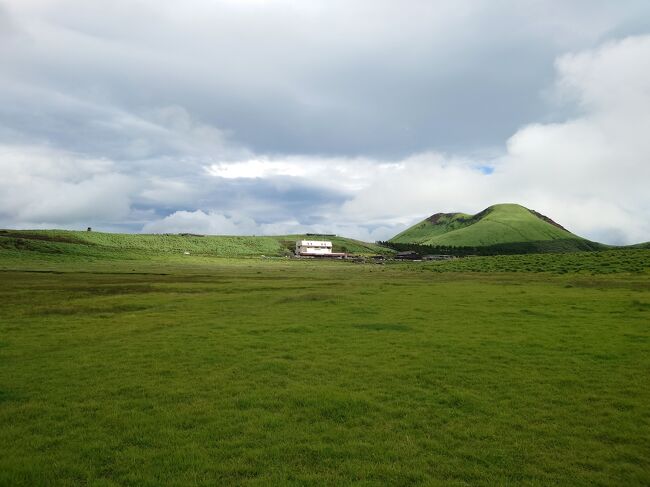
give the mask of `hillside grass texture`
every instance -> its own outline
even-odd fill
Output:
[[[459,213],[444,215],[434,224],[428,218],[394,237],[390,242],[401,243],[411,243],[438,246],[472,247],[517,242],[539,242],[557,240],[578,242],[584,240],[579,237],[540,218],[524,207],[514,204],[499,204],[485,210],[485,214],[469,215]]]
[[[95,232],[54,230],[0,230],[0,249],[7,253],[13,252],[18,259],[27,252],[32,251],[41,254],[50,254],[51,260],[67,254],[71,261],[101,259],[107,258],[140,260],[147,259],[168,258],[170,254],[183,255],[187,252],[199,255],[221,257],[284,256],[293,254],[296,241],[300,239],[321,239],[318,237],[298,235],[274,236],[206,236],[159,234],[123,234]],[[388,254],[394,251],[374,244],[341,237],[322,237],[327,240],[332,241],[335,252],[345,252],[358,255]]]

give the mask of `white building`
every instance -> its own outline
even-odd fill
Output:
[[[328,255],[332,254],[332,242],[328,241],[321,241],[301,240],[296,242],[296,249],[295,251],[296,255],[307,256],[321,256]]]

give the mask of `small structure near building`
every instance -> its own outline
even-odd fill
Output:
[[[332,251],[333,246],[331,241],[298,240],[296,244],[295,252],[296,256],[305,257],[346,258],[346,253],[336,253]]]
[[[417,252],[413,251],[403,251],[396,254],[395,253],[394,259],[399,260],[421,260],[421,257]]]
[[[449,260],[455,259],[455,256],[451,255],[443,254],[441,255],[426,255],[422,257],[422,260],[428,261]]]

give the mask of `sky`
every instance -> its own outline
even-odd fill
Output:
[[[0,228],[64,228],[130,232],[264,235],[310,232],[336,233],[369,241],[384,240],[433,213],[459,211],[474,214],[495,203],[519,203],[549,216],[580,236],[615,245],[650,241],[650,2],[643,0],[253,0],[0,0]]]

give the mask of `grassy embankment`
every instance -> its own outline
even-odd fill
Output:
[[[0,485],[301,485],[305,484],[554,485],[649,485],[650,474],[650,250],[564,255],[490,257],[443,262],[378,265],[272,259],[228,259],[160,252],[150,258],[134,251],[125,262],[105,246],[58,243],[59,253],[0,248],[0,342]],[[94,248],[92,257],[62,251]]]
[[[296,240],[304,238],[311,239],[319,238],[299,235],[273,236],[212,236],[131,234],[54,230],[0,230],[0,249],[3,253],[5,263],[13,257],[18,262],[23,261],[26,255],[38,256],[45,262],[67,261],[73,264],[81,262],[104,261],[112,259],[121,260],[143,260],[164,261],[183,259],[186,251],[195,256],[237,258],[266,256],[273,257],[292,255]],[[333,244],[335,252],[346,252],[357,255],[388,254],[394,251],[377,245],[343,237],[327,237]]]

